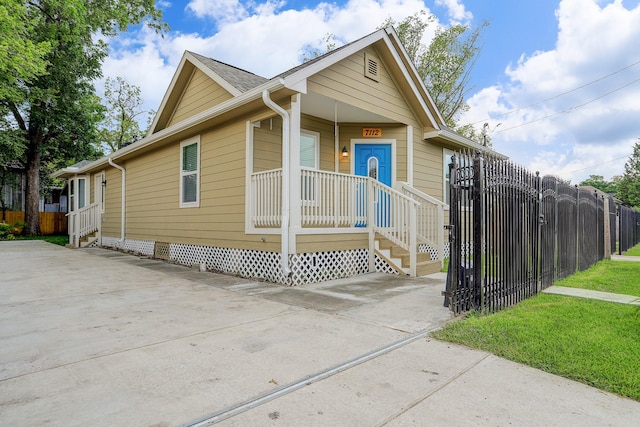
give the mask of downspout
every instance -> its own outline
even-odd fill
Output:
[[[120,242],[124,244],[125,236],[125,229],[126,211],[125,206],[126,196],[125,198],[126,192],[126,172],[125,168],[121,166],[114,163],[110,157],[108,159],[108,163],[115,168],[120,170],[122,179],[121,200],[121,235]]]
[[[293,274],[289,266],[289,231],[290,209],[290,193],[289,189],[290,175],[290,153],[290,117],[286,110],[277,105],[270,97],[270,92],[265,89],[262,94],[265,105],[280,115],[283,119],[282,140],[282,212],[281,235],[281,247],[282,269],[285,277],[289,277]]]

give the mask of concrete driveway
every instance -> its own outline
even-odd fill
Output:
[[[408,279],[377,274],[297,288],[289,288],[191,269],[102,249],[71,250],[41,242],[0,242],[0,424],[15,426],[143,426],[208,425],[217,420],[224,425],[492,425],[512,423],[524,425],[620,425],[640,419],[640,403],[621,398],[477,351],[429,339],[427,332],[449,320],[449,311],[442,306],[443,277]]]

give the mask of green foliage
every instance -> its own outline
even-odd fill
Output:
[[[12,2],[13,9],[7,9],[13,18],[9,25],[15,25],[15,19],[25,21],[23,31],[13,34],[5,34],[9,46],[31,45],[36,47],[30,50],[35,64],[40,64],[34,70],[17,73],[14,77],[0,79],[0,116],[6,119],[0,123],[0,134],[10,134],[16,145],[24,147],[24,159],[27,175],[27,188],[25,216],[27,234],[38,234],[38,196],[42,166],[65,166],[86,158],[95,158],[102,154],[95,149],[98,123],[102,121],[104,110],[95,94],[92,81],[101,76],[101,64],[109,52],[105,38],[114,36],[131,25],[143,23],[158,30],[166,29],[154,0],[42,0],[35,2],[25,2],[18,7]],[[0,67],[10,67],[12,64],[0,63]]]
[[[488,22],[484,22],[478,27],[472,30],[469,26],[457,25],[444,29],[439,27],[426,53],[417,62],[417,67],[420,74],[425,80],[427,86],[447,125],[451,128],[456,128],[459,115],[468,109],[465,99],[472,87],[469,85],[471,72],[475,63],[475,59],[480,49],[478,43],[483,29],[488,26]]]
[[[606,181],[603,176],[597,175],[590,175],[587,179],[579,183],[578,185],[583,186],[591,186],[600,190],[608,194],[615,194],[617,191],[618,182],[622,178],[618,176],[613,177],[611,182]]]
[[[383,27],[394,26],[403,45],[433,99],[447,126],[480,143],[489,142],[482,134],[476,131],[471,126],[459,127],[458,122],[460,115],[469,108],[465,100],[471,90],[470,81],[471,72],[480,49],[479,43],[483,31],[489,24],[485,21],[475,28],[464,25],[457,24],[447,28],[441,27],[437,28],[435,36],[428,46],[422,44],[423,35],[429,24],[435,21],[435,17],[422,10],[396,23],[391,17],[384,22]]]
[[[143,136],[143,132],[140,127],[137,117],[147,115],[147,124],[151,120],[153,112],[148,112],[141,109],[142,103],[141,92],[140,88],[127,82],[120,76],[115,79],[107,78],[105,85],[106,114],[98,134],[98,140],[108,152],[113,152],[123,147],[126,142],[133,142]]]
[[[625,205],[632,207],[640,208],[640,141],[635,143],[633,153],[625,164],[625,172],[618,182],[616,197],[620,199],[623,203]]]
[[[624,255],[629,256],[640,256],[640,244],[631,248],[624,252]]]
[[[48,63],[45,57],[51,52],[53,44],[49,41],[35,38],[35,29],[38,23],[36,19],[28,13],[27,3],[19,0],[4,0],[0,4],[0,100],[19,100],[21,93],[19,86],[24,83],[29,84],[37,77],[45,73]]]
[[[48,236],[17,236],[14,240],[40,240],[61,246],[66,246],[69,242],[68,235],[50,235]]]
[[[11,224],[0,222],[0,240],[15,240],[17,235],[19,235],[26,224],[22,222],[19,222]]]
[[[329,52],[335,50],[337,43],[335,39],[333,34],[327,33],[322,40],[325,44],[324,51],[323,49],[315,48],[310,45],[306,45],[303,49],[303,53],[302,58],[303,62],[308,62]]]

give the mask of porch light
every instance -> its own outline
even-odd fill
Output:
[[[106,188],[107,184],[107,180],[105,179],[103,179],[101,183],[103,188]]]
[[[342,155],[343,158],[347,158],[348,156],[348,151],[346,147],[347,146],[343,146],[342,151],[341,149]]]

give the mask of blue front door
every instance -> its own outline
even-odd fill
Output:
[[[361,176],[367,176],[377,180],[388,186],[392,185],[392,176],[391,169],[392,165],[391,150],[391,144],[355,144],[354,166],[355,174]],[[376,194],[374,200],[376,219],[376,225],[381,226],[389,223],[389,202],[388,197],[382,194]],[[365,210],[365,188],[360,191],[362,195],[357,202],[357,207],[358,205],[364,214]],[[366,223],[356,224],[359,226],[366,226]]]
[[[388,186],[392,186],[391,179],[391,144],[355,144],[355,174],[361,176],[369,176],[379,181]]]

